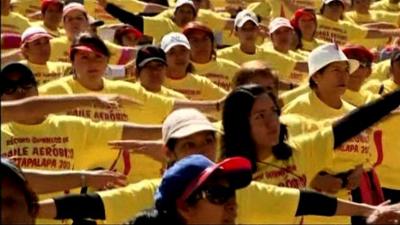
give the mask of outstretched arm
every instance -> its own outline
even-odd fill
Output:
[[[108,13],[122,22],[130,25],[133,26],[142,32],[143,32],[144,28],[143,17],[141,16],[136,15],[117,6],[115,4],[109,3],[105,0],[97,0],[98,4],[104,8],[107,12]]]

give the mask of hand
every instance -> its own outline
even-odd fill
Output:
[[[114,149],[129,149],[131,153],[143,154],[144,155],[148,156],[153,159],[160,162],[164,162],[165,161],[164,152],[163,153],[162,148],[163,144],[162,141],[152,141],[132,140],[118,140],[114,141],[109,141],[108,144]]]
[[[360,183],[361,177],[364,171],[362,165],[358,165],[350,174],[347,178],[348,183],[346,187],[346,188],[350,190],[354,190],[354,189],[358,188],[358,187]]]
[[[96,98],[95,104],[94,106],[102,108],[117,108],[121,106],[121,104],[126,105],[132,104],[137,105],[143,105],[143,103],[139,101],[134,99],[134,98],[122,95],[97,95]]]
[[[370,224],[400,224],[400,203],[389,205],[387,204],[391,201],[387,201],[379,205],[373,213],[367,217],[367,223]]]
[[[343,183],[341,179],[333,176],[329,174],[324,174],[326,175],[318,175],[312,180],[311,185],[314,188],[323,192],[329,193],[332,194],[336,194],[341,188]]]
[[[104,8],[106,7],[108,3],[107,0],[97,0],[97,4],[98,4]]]
[[[99,189],[109,188],[117,186],[126,186],[127,182],[126,180],[126,176],[118,172],[116,172],[105,170],[99,170],[97,171],[84,171],[83,170],[82,175],[86,176],[86,182],[87,186]]]

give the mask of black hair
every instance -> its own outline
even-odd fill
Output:
[[[38,198],[34,191],[32,190],[27,181],[21,169],[13,162],[12,161],[2,157],[1,160],[1,180],[8,179],[15,185],[15,187],[18,189],[22,192],[25,198],[26,203],[28,207],[28,212],[32,218],[35,218],[38,212],[39,206],[38,202]]]
[[[108,58],[110,58],[111,54],[109,50],[102,39],[96,35],[93,35],[89,33],[85,32],[84,33],[80,33],[75,39],[72,45],[71,46],[70,60],[73,61],[77,50],[74,50],[74,47],[82,45],[85,45],[90,46],[94,48],[99,52],[104,55]]]
[[[147,209],[140,212],[133,218],[122,224],[125,225],[154,225],[167,224],[182,225],[186,224],[185,220],[180,216],[176,209],[171,211],[162,211],[158,210],[155,208],[150,208],[152,209]]]
[[[37,86],[37,82],[35,78],[35,76],[30,68],[25,65],[21,63],[10,63],[3,67],[0,73],[0,92],[1,96],[3,95],[6,89],[10,88],[10,79],[8,79],[8,75],[12,73],[17,73],[21,75],[20,80],[22,80],[26,82],[27,83],[32,84],[36,87]]]
[[[248,85],[239,86],[230,93],[226,99],[223,110],[223,120],[224,134],[222,138],[222,157],[225,158],[237,156],[241,156],[247,158],[252,164],[253,173],[257,171],[257,161],[256,147],[250,132],[251,128],[249,119],[252,108],[257,97],[266,94],[269,96],[278,110],[278,114],[280,115],[280,108],[276,98],[272,92],[259,85],[253,84],[246,84]],[[275,146],[273,148],[272,152],[274,157],[280,160],[287,160],[292,154],[292,149],[286,142],[288,137],[287,128],[281,124],[280,128],[279,143]]]

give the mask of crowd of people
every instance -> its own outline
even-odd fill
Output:
[[[68,0],[1,0],[1,212],[1,224],[218,224],[400,224],[400,0]]]

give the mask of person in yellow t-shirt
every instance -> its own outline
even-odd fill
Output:
[[[304,62],[298,62],[290,58],[282,56],[282,54],[277,54],[271,51],[267,51],[263,48],[256,45],[256,41],[259,34],[259,25],[258,20],[255,14],[247,10],[244,10],[237,14],[235,21],[235,34],[239,39],[240,43],[233,46],[218,50],[217,53],[217,57],[224,58],[232,61],[240,65],[245,62],[253,60],[263,60],[269,63],[270,67],[277,71],[280,76],[286,77],[296,68],[306,68],[307,64]]]
[[[296,51],[291,50],[292,43],[294,38],[294,29],[291,25],[289,20],[285,18],[281,17],[275,17],[271,22],[268,28],[269,28],[271,43],[264,43],[262,46],[268,51],[284,57],[292,58],[293,60],[306,62],[307,57],[302,55]],[[298,85],[303,83],[306,81],[308,68],[304,67],[299,69],[295,69],[291,72],[289,76],[280,76],[280,80],[285,80]]]
[[[186,37],[182,34],[173,32],[164,36],[161,42],[161,47],[166,54],[167,64],[167,76],[164,83],[164,86],[184,94],[188,99],[195,100],[215,100],[223,98],[227,93],[225,90],[219,87],[207,78],[191,73],[190,68],[191,68],[190,59],[190,44]]]
[[[153,44],[159,44],[163,36],[171,32],[180,32],[185,25],[189,22],[195,20],[197,13],[197,9],[194,4],[192,0],[179,0],[175,6],[173,18],[169,18],[149,17],[144,16],[136,15],[111,3],[108,3],[107,0],[98,0],[99,4],[104,7],[107,12],[118,19],[122,22],[130,25],[136,28],[144,34],[153,37]],[[153,28],[157,27],[157,29]]]
[[[290,22],[293,27],[297,37],[296,39],[297,43],[295,48],[310,52],[317,47],[321,45],[327,43],[322,40],[315,38],[316,31],[317,27],[317,21],[315,11],[311,9],[307,8],[297,9]]]
[[[295,216],[301,216],[305,214],[331,215],[335,214],[346,215],[368,215],[373,208],[363,206],[346,201],[334,199],[315,192],[274,186],[253,181],[249,186],[237,192],[237,214],[236,223],[243,224],[260,224],[289,223],[293,222]],[[143,180],[143,181],[120,188],[87,195],[75,195],[51,199],[40,202],[39,218],[54,218],[58,215],[58,219],[79,217],[74,212],[83,212],[93,219],[101,219],[110,224],[119,224],[134,216],[137,212],[150,207],[154,204],[154,196],[161,182],[161,179]],[[185,157],[195,154],[201,154],[212,160],[215,155],[216,146],[214,137],[216,130],[204,115],[193,109],[181,109],[173,112],[163,124],[163,143],[158,143],[158,146],[164,148],[168,159],[177,162]],[[130,148],[137,148],[135,141],[122,142],[114,142],[117,147]],[[318,198],[321,204],[313,204],[312,197]],[[79,205],[86,205],[79,210],[70,210]],[[63,204],[71,200],[80,204]],[[128,203],[131,207],[119,207]],[[97,199],[101,201],[92,201],[88,199]],[[328,210],[333,202],[332,209]]]
[[[379,0],[381,1],[374,2],[371,7],[371,9],[377,10],[381,10],[391,12],[399,12],[400,10],[400,1],[398,0]]]
[[[399,29],[392,30],[376,29],[365,27],[360,26],[347,21],[342,20],[344,9],[344,0],[324,0],[324,4],[321,8],[321,15],[317,16],[318,25],[316,35],[316,37],[329,42],[335,42],[341,45],[343,45],[349,42],[353,43],[361,39],[367,39],[372,40],[378,38],[386,38],[399,35],[400,31]]]
[[[62,1],[58,0],[44,0],[41,4],[41,15],[43,19],[39,21],[35,22],[32,22],[32,25],[44,27],[43,28],[50,34],[54,37],[59,37],[63,35],[65,35],[65,31],[60,27],[60,25],[62,18],[63,9],[64,5]]]
[[[32,22],[42,19],[41,18],[40,12],[41,8],[41,0],[11,0],[11,3],[12,11],[21,14],[19,15],[23,15],[26,17]]]
[[[150,45],[148,46],[144,46],[138,50],[135,62],[136,64],[136,74],[138,82],[133,85],[139,85],[146,89],[147,91],[162,95],[162,96],[174,98],[179,99],[187,99],[184,95],[171,89],[164,87],[163,84],[166,76],[167,70],[166,54],[161,48],[154,46]]]
[[[40,86],[41,85],[52,80],[54,80],[70,73],[71,69],[71,65],[69,63],[55,62],[51,62],[49,61],[51,49],[49,40],[53,37],[45,31],[47,30],[40,27],[29,27],[22,35],[21,46],[21,50],[22,54],[26,60],[26,64],[32,71],[35,75],[36,80]]]
[[[11,11],[10,0],[2,0],[1,3],[1,33],[5,33],[22,34],[23,31],[27,29],[31,25],[28,19],[22,15],[18,13],[14,12]]]
[[[62,36],[51,40],[51,50],[52,48],[50,59],[52,61],[56,61],[69,62],[68,53],[70,46],[77,35],[82,32],[89,31],[89,18],[86,10],[82,4],[76,3],[71,3],[64,7],[63,12],[63,26],[66,32],[66,36]],[[128,61],[134,57],[134,48],[123,47],[119,46],[108,41],[105,42],[111,53],[110,64],[117,64],[121,61],[127,62]]]
[[[400,88],[400,50],[394,50],[391,57],[390,62],[390,70],[392,77],[387,79],[383,81],[375,80],[371,80],[365,84],[362,88],[362,90],[370,91],[371,92],[375,94],[380,94],[380,95],[389,93],[396,90]]]
[[[229,60],[219,58],[216,55],[215,44],[216,46],[214,35],[210,28],[199,22],[190,22],[184,27],[183,33],[187,38],[190,44],[191,49],[190,54],[190,58],[194,67],[195,72],[198,74],[208,78],[215,84],[220,87],[228,91],[232,88],[232,78],[233,76],[239,68],[239,65]]]

